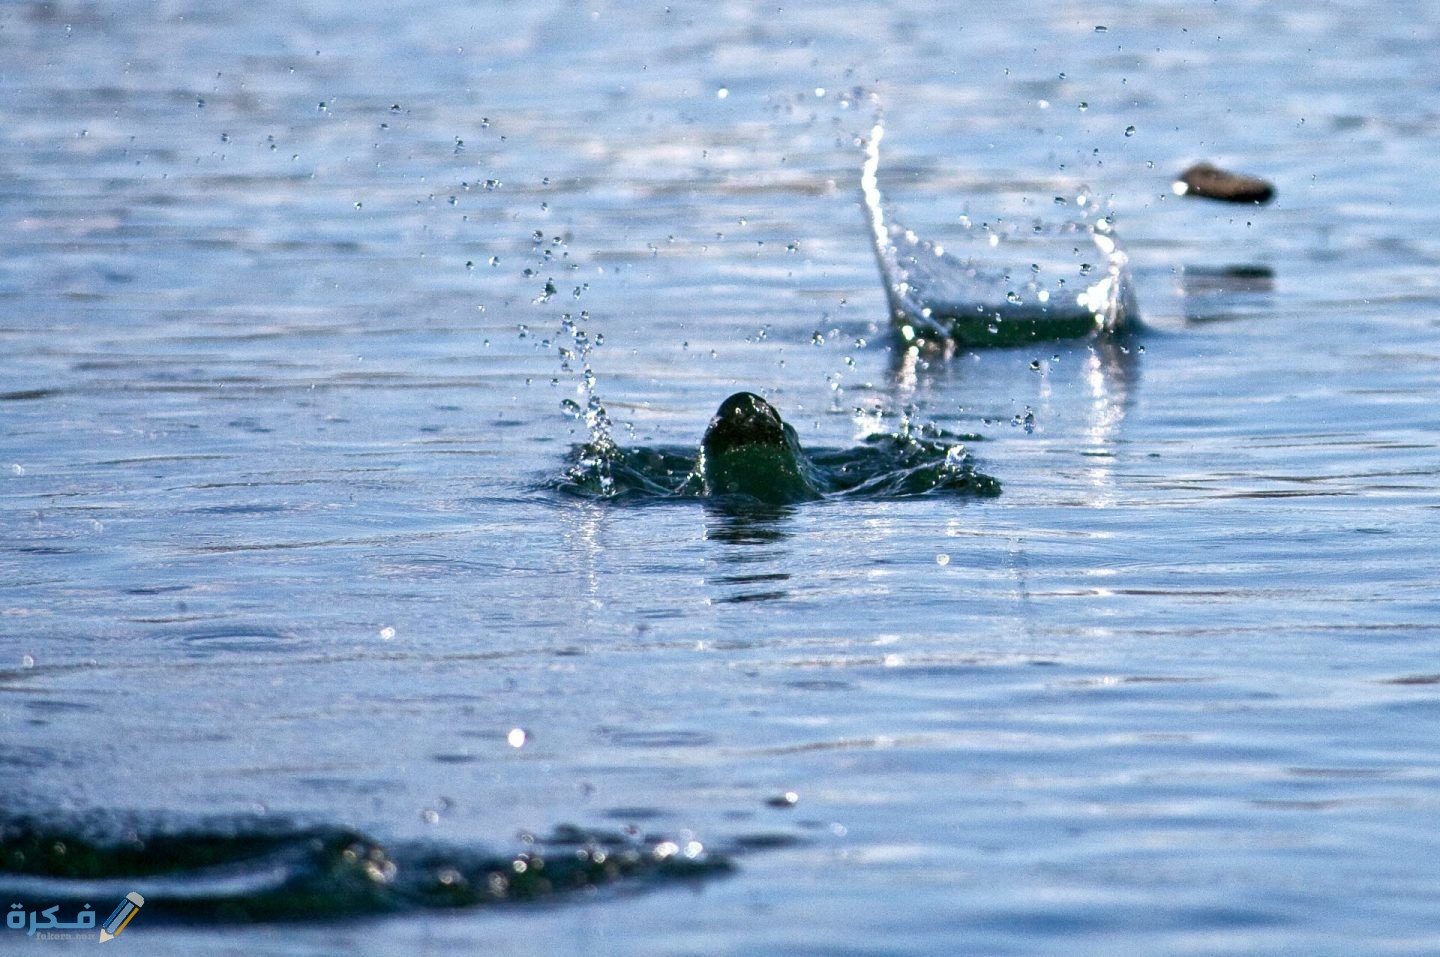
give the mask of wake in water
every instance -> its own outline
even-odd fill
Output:
[[[6,900],[60,906],[63,912],[110,903],[138,889],[146,901],[144,919],[186,922],[251,922],[332,920],[343,917],[545,900],[611,885],[639,888],[722,875],[733,869],[729,858],[691,841],[627,837],[563,827],[548,837],[526,837],[516,854],[489,854],[469,848],[414,844],[383,845],[362,833],[333,826],[304,827],[264,817],[207,821],[174,830],[156,822],[76,821],[58,824],[23,818],[0,822],[0,893]]]
[[[893,322],[907,342],[972,346],[1007,345],[1120,331],[1139,322],[1125,254],[1114,232],[1112,223],[1093,196],[1083,191],[1072,200],[1079,217],[1058,222],[1038,219],[1025,223],[1010,221],[977,222],[962,217],[961,234],[949,247],[923,238],[888,218],[878,186],[879,148],[884,130],[878,119],[868,139],[860,186]]]
[[[553,487],[565,493],[585,498],[634,502],[705,499],[735,503],[788,504],[830,498],[890,498],[942,495],[992,497],[1001,493],[999,481],[978,471],[963,443],[979,437],[953,435],[938,429],[919,430],[906,426],[896,434],[873,435],[852,449],[801,449],[794,432],[767,401],[750,393],[738,393],[725,401],[712,420],[699,447],[620,448],[605,437],[572,449],[570,467]]]

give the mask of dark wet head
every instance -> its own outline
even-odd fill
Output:
[[[820,497],[821,491],[814,481],[816,474],[805,458],[794,430],[782,420],[777,410],[762,398],[743,391],[732,396],[720,405],[704,436],[697,471],[705,496],[738,496],[769,504],[788,504]]]
[[[708,455],[720,455],[738,448],[749,446],[784,448],[788,446],[787,428],[778,411],[762,397],[748,392],[740,392],[729,397],[722,403],[709,424],[701,444]]]

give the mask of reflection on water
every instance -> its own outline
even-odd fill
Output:
[[[602,607],[604,599],[603,564],[605,509],[585,503],[574,509],[563,533],[565,547],[564,551],[578,575],[578,579],[569,598],[579,599],[581,604],[592,612]],[[577,625],[583,630],[590,616],[580,613]]]
[[[942,391],[963,401],[973,396],[973,402],[1020,391],[1017,387],[1038,377],[1041,384],[1037,394],[1052,402],[1073,403],[1072,391],[1087,397],[1089,431],[1099,434],[1117,427],[1136,400],[1145,338],[1139,335],[1106,336],[1085,344],[1042,344],[1029,351],[1008,350],[973,353],[927,351],[914,346],[897,346],[889,355],[889,405],[902,410],[914,407],[918,400]]]
[[[705,540],[718,544],[707,561],[717,566],[716,572],[707,575],[707,584],[714,589],[717,604],[775,601],[789,596],[784,584],[791,579],[788,550],[783,546],[793,533],[788,527],[796,509],[790,506],[739,505],[716,503],[706,505]]]
[[[1083,443],[1079,449],[1087,461],[1083,473],[1090,490],[1092,503],[1097,507],[1115,504],[1114,463],[1118,446],[1124,437],[1122,427],[1129,411],[1136,401],[1140,377],[1140,358],[1144,351],[1139,336],[1106,338],[1094,345],[1084,363],[1084,376],[1088,392],[1087,414],[1083,421]]]
[[[1251,264],[1219,267],[1185,266],[1178,269],[1178,290],[1186,322],[1192,324],[1233,321],[1261,316],[1273,306],[1275,287],[1275,271],[1268,265]]]
[[[981,418],[991,431],[1007,424],[1026,433],[1048,429],[1053,418],[1061,418],[1079,456],[1090,503],[1097,506],[1114,503],[1114,466],[1120,443],[1128,441],[1123,425],[1138,399],[1144,343],[1156,336],[1136,334],[1105,335],[1086,343],[1049,343],[1031,350],[936,351],[901,345],[891,351],[887,403],[903,418],[920,405],[935,411],[937,396],[952,397],[970,407],[988,408],[994,398],[1033,392],[1034,398],[1009,415]],[[862,423],[873,422],[872,414],[858,416]]]

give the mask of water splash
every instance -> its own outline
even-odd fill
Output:
[[[882,499],[930,496],[993,497],[1001,493],[1000,481],[979,471],[965,443],[979,441],[979,436],[954,434],[932,427],[924,429],[907,424],[898,432],[872,435],[849,449],[806,449],[807,471],[819,499],[845,498]],[[572,496],[622,503],[640,503],[707,499],[700,472],[701,456],[697,448],[671,446],[626,448],[612,446],[606,453],[588,445],[571,449],[569,469],[549,487]]]
[[[267,818],[208,820],[174,829],[153,821],[110,820],[49,822],[23,818],[0,822],[0,894],[11,900],[58,904],[67,910],[140,891],[147,898],[146,921],[225,923],[332,920],[343,917],[550,900],[611,885],[645,887],[722,875],[732,869],[730,858],[691,839],[635,838],[562,826],[546,837],[522,834],[513,853],[488,853],[471,848],[409,843],[384,845],[363,833],[331,825],[305,826]]]
[[[978,222],[962,217],[960,234],[950,248],[925,238],[888,219],[878,184],[879,148],[885,129],[878,116],[866,143],[860,188],[893,321],[904,340],[920,344],[948,342],[968,346],[1001,345],[1119,331],[1139,321],[1126,255],[1114,232],[1112,218],[1088,192],[1081,190],[1073,197],[1076,219]],[[1070,207],[1073,198],[1061,196],[1055,204]]]
[[[613,423],[596,389],[597,379],[591,364],[592,351],[603,343],[603,336],[597,333],[593,337],[569,312],[561,317],[560,334],[569,345],[560,347],[561,367],[564,372],[574,373],[578,364],[578,382],[576,386],[580,401],[568,398],[562,401],[562,409],[574,418],[583,419],[590,438],[582,447],[588,450],[583,466],[592,472],[602,489],[607,491],[614,486],[609,467],[616,447],[613,437]],[[583,310],[579,314],[580,322],[589,322],[590,313]]]

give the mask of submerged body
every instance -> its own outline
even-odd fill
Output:
[[[1001,493],[998,480],[976,471],[963,443],[978,440],[976,436],[953,435],[937,429],[913,429],[907,424],[897,433],[876,434],[849,448],[803,450],[796,433],[769,402],[754,393],[742,392],[726,398],[712,418],[698,447],[621,448],[610,442],[585,444],[572,449],[573,465],[556,487],[581,497],[633,502],[713,499],[737,505],[788,505],[825,498],[854,497],[874,499],[900,498],[938,494],[986,498]]]
[[[743,391],[727,398],[715,413],[703,437],[695,473],[706,496],[742,495],[768,504],[786,504],[821,497],[817,471],[805,456],[794,430],[763,397]]]

